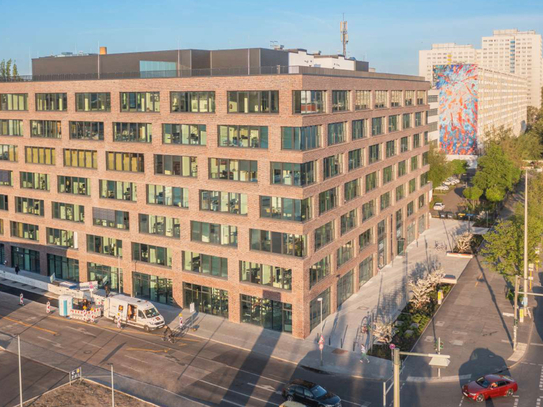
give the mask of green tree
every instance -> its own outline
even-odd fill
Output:
[[[17,64],[15,63],[13,64],[12,73],[12,78],[16,79],[20,79],[20,77],[18,71]]]
[[[6,65],[5,60],[1,60],[3,61],[0,61],[0,78],[5,79],[7,78],[6,71]]]
[[[475,186],[472,187],[466,188],[463,190],[463,194],[466,199],[473,201],[478,201],[484,192],[479,188]]]
[[[5,67],[6,74],[6,78],[9,79],[10,79],[11,75],[12,60],[10,58],[6,63],[6,69]]]
[[[450,176],[451,172],[447,162],[445,152],[440,150],[431,144],[428,156],[428,160],[430,168],[428,175],[428,179],[433,183],[434,188],[440,185],[446,178]]]
[[[449,168],[451,173],[455,175],[461,175],[466,173],[467,171],[467,161],[458,159],[456,159],[449,162]]]
[[[490,142],[485,150],[485,154],[478,159],[478,170],[473,179],[474,185],[484,191],[487,199],[492,200],[488,194],[495,198],[501,195],[503,200],[505,192],[511,190],[515,184],[519,181],[521,171],[507,156],[503,148],[498,143]]]

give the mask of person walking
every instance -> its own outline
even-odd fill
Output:
[[[370,361],[367,355],[367,349],[365,345],[363,344],[361,344],[361,357],[360,362],[362,363],[367,362],[365,363],[370,363]]]
[[[18,275],[20,270],[19,265],[16,265],[15,267],[15,271],[16,275]]]

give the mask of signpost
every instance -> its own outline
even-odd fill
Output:
[[[323,357],[324,339],[322,335],[321,334],[318,344],[319,344],[320,356],[320,365],[323,366]]]
[[[80,367],[76,369],[71,371],[69,374],[70,386],[72,382],[73,381],[83,378],[82,377],[82,368]]]

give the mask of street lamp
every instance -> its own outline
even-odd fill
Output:
[[[316,299],[320,304],[320,334],[319,339],[320,359],[320,365],[323,366],[323,351],[324,345],[323,332],[322,319],[322,315],[323,299],[324,298],[320,297]]]

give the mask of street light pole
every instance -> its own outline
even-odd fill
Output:
[[[393,407],[400,407],[400,369],[401,365],[400,356],[400,347],[395,347],[397,348],[392,349],[393,355],[393,376],[394,380],[393,401]]]
[[[18,355],[19,375],[19,381],[20,401],[20,406],[23,407],[23,396],[22,377],[21,357],[20,338],[20,336],[18,336]]]
[[[523,287],[525,292],[528,292],[528,282],[527,284],[528,278],[528,167],[526,167],[525,178],[525,192],[524,229],[524,276]],[[527,304],[528,306],[527,298],[526,294],[523,298],[523,305],[526,310]]]

